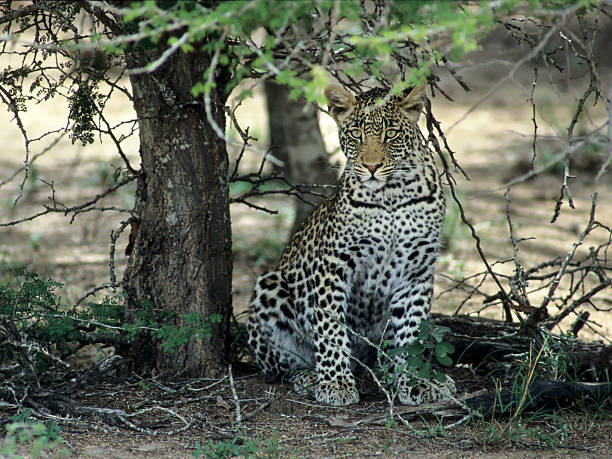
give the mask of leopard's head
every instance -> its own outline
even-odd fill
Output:
[[[347,158],[347,169],[351,168],[364,186],[374,189],[382,188],[393,176],[409,155],[420,148],[421,142],[420,133],[416,123],[423,108],[425,93],[424,86],[418,86],[411,89],[406,96],[390,95],[386,89],[376,88],[357,96],[336,85],[329,85],[324,92],[329,105],[329,112],[338,125],[340,146]]]

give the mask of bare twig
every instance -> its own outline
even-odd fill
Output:
[[[561,265],[551,284],[547,294],[538,308],[540,312],[537,316],[542,317],[546,316],[547,307],[559,285],[561,279],[565,273],[568,265],[572,259],[577,249],[582,243],[584,239],[590,232],[595,221],[595,211],[597,203],[597,192],[592,197],[592,203],[588,222],[585,228],[577,240],[572,245]],[[536,317],[535,313],[532,317]]]
[[[523,65],[536,57],[558,33],[561,28],[565,26],[567,22],[572,16],[581,6],[579,5],[573,5],[562,11],[559,15],[558,19],[554,26],[550,28],[544,36],[531,51],[516,62],[508,72],[499,80],[482,96],[458,119],[446,130],[447,135],[460,123],[464,121],[470,113],[475,110],[495,93],[496,93],[501,86],[510,80],[514,78],[517,72]]]
[[[231,363],[228,367],[228,378],[233,399],[235,407],[235,418],[234,423],[240,427],[242,422],[242,417],[240,405],[240,402],[238,398],[234,384],[234,381],[232,373],[232,366]]]

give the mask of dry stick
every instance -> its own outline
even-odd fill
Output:
[[[538,71],[537,65],[534,65],[534,78],[532,83],[532,87],[529,100],[532,106],[532,112],[533,134],[532,150],[531,169],[533,169],[534,161],[535,161],[537,152],[536,151],[537,131],[538,127],[536,119],[536,106],[534,96],[535,91],[537,83]]]
[[[207,120],[215,133],[220,139],[226,142],[227,146],[242,146],[233,141],[228,137],[227,137],[214,118],[212,114],[211,105],[210,89],[204,91],[203,101]],[[213,82],[215,70],[219,62],[221,49],[219,48],[214,53],[208,70],[207,85],[209,88],[213,87]],[[250,144],[246,144],[250,149],[258,153],[262,153],[263,156],[268,159],[274,164],[282,167],[283,163],[270,154],[261,152]],[[222,41],[225,37],[225,32],[220,39]]]
[[[487,271],[475,274],[461,279],[456,279],[449,276],[444,273],[440,273],[437,275],[455,283],[455,285],[448,288],[440,293],[437,298],[441,298],[445,294],[457,289],[463,290],[466,294],[456,308],[452,315],[457,316],[462,308],[470,301],[475,294],[479,294],[486,298],[486,294],[479,289],[486,281],[487,275],[486,277]],[[475,278],[480,276],[480,279],[476,285],[470,285],[467,281],[471,278]]]
[[[392,419],[394,416],[394,402],[396,395],[396,393],[387,390],[371,368],[362,362],[357,358],[351,355],[351,359],[355,360],[355,361],[369,372],[372,378],[376,384],[386,397],[389,408],[389,415]]]
[[[427,116],[426,118],[428,134],[428,141],[432,143],[444,167],[444,170],[449,182],[456,182],[450,173],[446,159],[442,151],[436,136],[435,131],[439,135],[443,142],[444,146],[450,157],[455,170],[459,170],[464,177],[469,180],[467,173],[463,169],[456,160],[454,151],[449,146],[446,136],[442,130],[440,123],[433,115],[431,108],[431,104],[427,98],[426,101]]]
[[[182,427],[168,431],[151,431],[147,429],[149,434],[154,436],[159,434],[172,435],[184,431],[188,429],[193,425],[194,421],[188,421],[182,416],[169,408],[158,405],[149,408],[147,408],[125,415],[128,417],[133,417],[141,415],[154,410],[160,410],[165,412],[177,418],[185,424]]]
[[[588,141],[591,135],[593,135],[598,129],[593,132],[583,140],[570,145],[563,151],[555,155],[543,165],[535,169],[533,169],[523,174],[518,177],[507,182],[501,186],[492,190],[494,191],[504,190],[522,182],[523,182],[533,177],[550,168],[560,160],[578,150],[589,143]]]
[[[0,96],[8,107],[13,112],[14,118],[22,134],[25,143],[26,157],[24,162],[25,164],[25,173],[24,178],[20,186],[20,192],[13,205],[17,204],[23,193],[23,188],[28,177],[30,161],[29,160],[29,156],[30,152],[29,147],[30,140],[28,138],[27,133],[19,115],[19,110],[13,98],[9,92],[0,85]]]
[[[447,431],[459,426],[460,425],[469,420],[473,418],[473,414],[474,413],[470,412],[457,421],[446,426],[443,426],[443,430]],[[474,412],[478,414],[480,413],[476,412]]]
[[[515,267],[515,271],[514,275],[510,281],[511,292],[519,303],[520,309],[526,308],[528,313],[531,308],[529,298],[526,292],[527,283],[524,276],[524,270],[517,257],[519,250],[518,242],[515,236],[512,222],[510,214],[510,199],[509,195],[510,191],[508,188],[504,195],[506,199],[506,219],[508,224],[510,237],[513,249],[513,257],[512,257]]]
[[[577,121],[578,117],[582,111],[582,106],[590,94],[594,92],[597,98],[602,98],[609,104],[608,115],[608,134],[609,156],[600,169],[596,177],[597,182],[612,160],[612,84],[610,88],[608,100],[600,95],[600,88],[595,84],[601,82],[593,57],[594,53],[593,49],[596,38],[597,29],[595,29],[587,47],[583,42],[581,38],[570,30],[568,33],[572,40],[564,38],[572,44],[572,48],[576,44],[585,51],[586,57],[581,56],[588,63],[590,75],[590,79],[589,86],[581,98],[573,118],[568,132],[571,133]],[[580,25],[583,26],[583,21],[578,17]],[[579,55],[577,50],[574,49],[574,54]]]
[[[93,325],[98,328],[105,328],[111,330],[118,331],[116,332],[124,331],[124,328],[121,326],[115,326],[103,323],[90,319],[84,319],[76,317],[70,317],[71,320],[76,322],[81,323],[85,326]],[[145,326],[139,326],[136,328],[140,330],[152,331],[156,331],[159,329]],[[66,318],[65,314],[53,314],[49,317],[53,317],[59,319]]]
[[[231,363],[228,367],[228,375],[230,387],[232,393],[233,399],[235,406],[235,422],[239,427],[241,426],[242,418],[239,400],[236,391],[233,378],[232,371],[232,367]]]
[[[590,73],[590,80],[589,85],[579,100],[575,111],[567,131],[567,135],[568,145],[572,145],[574,141],[574,130],[579,118],[583,111],[585,102],[593,92],[598,98],[599,94],[599,90],[597,86],[599,79],[596,69],[593,65],[592,53],[592,49],[585,47],[579,37],[572,35],[574,42],[579,44],[587,53],[586,61],[589,63]],[[568,184],[568,179],[576,177],[570,175],[570,155],[568,152],[564,158],[563,173],[563,181],[560,190],[559,196],[555,204],[554,211],[551,223],[555,222],[559,216],[564,197],[566,197],[570,208],[574,209],[573,197]],[[561,33],[561,37],[565,39],[565,45],[570,40]],[[577,52],[574,48],[574,53],[577,54]]]
[[[381,345],[374,344],[371,340],[348,327],[344,326],[346,330],[372,347],[382,356],[386,358],[391,362],[393,362],[393,358],[391,357],[383,350]],[[395,394],[391,397],[388,392],[384,389],[382,384],[371,369],[356,358],[352,356],[351,357],[369,371],[377,385],[382,389],[390,405],[390,415],[393,416],[393,401],[395,398]],[[447,398],[455,403],[469,414],[476,416],[482,416],[470,408],[462,401],[458,399],[449,392]],[[435,390],[440,389],[429,380],[422,378],[417,378],[419,382],[423,383],[428,386],[430,390],[434,389]],[[388,325],[389,322],[386,323],[385,330]],[[384,339],[384,334],[382,340]]]
[[[7,178],[0,181],[0,187],[13,180],[19,173],[32,165],[36,159],[43,155],[49,151],[56,146],[59,141],[66,135],[68,131],[64,130],[63,132],[41,151],[37,154],[33,155],[29,161],[27,159],[24,161],[25,165],[21,167],[16,170]],[[49,131],[47,134],[58,132],[57,130],[53,131]],[[31,139],[30,141],[31,143],[35,141],[40,139]]]
[[[485,265],[489,274],[497,285],[499,290],[499,293],[506,316],[506,321],[512,321],[512,316],[510,307],[511,301],[496,273],[494,272],[485,255],[481,245],[481,240],[474,227],[470,221],[468,220],[463,207],[456,193],[455,187],[449,180],[449,186],[451,193],[453,199],[457,205],[460,213],[461,218],[464,224],[470,228],[472,238],[475,240],[477,252]]]
[[[592,204],[590,212],[589,221],[582,233],[580,235],[577,241],[574,242],[571,247],[562,263],[560,268],[553,280],[547,294],[538,308],[541,312],[545,312],[547,307],[559,285],[561,279],[565,273],[568,265],[572,259],[577,249],[582,243],[584,239],[589,233],[594,223],[596,204],[597,206],[597,193],[592,194]],[[537,315],[535,314],[530,317],[534,317]]]
[[[591,298],[601,291],[611,286],[612,286],[612,279],[607,279],[576,300],[575,300],[568,306],[559,314],[555,317],[553,322],[547,326],[548,329],[552,329],[562,321],[566,317],[571,313],[579,306],[585,303],[590,301]],[[579,330],[585,324],[582,323],[578,329]],[[582,322],[586,321],[586,319],[578,319],[583,321]],[[578,332],[574,332],[575,336]],[[583,317],[582,315],[579,317]]]
[[[103,111],[98,106],[94,104],[94,107],[98,113],[101,120],[106,124],[107,128],[106,134],[112,139],[117,149],[117,152],[122,159],[127,168],[131,174],[138,176],[142,171],[138,171],[133,168],[130,163],[128,159],[121,146],[121,141],[115,136],[114,131],[112,127],[108,121],[104,116]]]
[[[307,194],[317,197],[325,197],[323,194],[312,191],[302,190],[302,185],[291,185],[285,178],[279,177],[260,177],[256,179],[253,178],[239,181],[250,182],[253,188],[239,196],[229,200],[230,203],[241,203],[272,214],[277,214],[278,211],[259,206],[246,200],[251,197],[261,197],[267,195],[283,194],[289,196],[294,196],[302,201],[315,207],[317,206],[303,195]],[[260,186],[268,182],[282,182],[289,186],[287,189],[260,190]],[[304,186],[307,188],[313,188],[313,186]],[[331,186],[327,188],[335,188],[335,186]],[[256,177],[258,174],[251,174]]]
[[[98,423],[92,423],[72,418],[67,415],[66,416],[54,415],[45,410],[41,411],[37,410],[33,410],[32,415],[38,419],[45,420],[55,421],[58,425],[62,425],[80,428],[87,430],[92,430],[105,433],[116,433],[120,431],[119,428],[106,425],[101,425]]]
[[[252,411],[243,416],[242,419],[243,421],[248,419],[252,417],[256,414],[269,406],[272,402],[273,401],[266,401]]]
[[[507,321],[511,321],[512,317],[510,307],[511,301],[496,274],[489,263],[485,255],[481,245],[481,240],[476,231],[475,228],[467,218],[462,204],[456,193],[455,184],[449,169],[448,163],[443,155],[436,137],[432,134],[434,125],[442,136],[447,151],[451,152],[451,156],[453,163],[463,174],[467,179],[467,176],[463,170],[456,162],[452,153],[446,142],[446,137],[442,132],[438,123],[433,116],[427,116],[427,129],[430,134],[429,139],[434,145],[439,157],[443,164],[444,171],[448,179],[448,183],[451,193],[453,199],[457,205],[459,210],[462,222],[470,228],[472,238],[475,240],[477,252],[485,265],[489,273],[498,287]]]
[[[232,109],[225,107],[225,111],[239,134],[243,142],[234,166],[233,171],[230,175],[230,182],[247,182],[253,185],[251,189],[237,197],[230,199],[229,203],[242,203],[252,208],[272,214],[277,214],[277,211],[247,201],[248,198],[256,196],[259,197],[269,194],[285,194],[289,196],[294,196],[306,203],[314,206],[315,204],[309,201],[305,198],[304,194],[309,194],[316,197],[325,198],[322,194],[307,190],[302,190],[302,188],[311,188],[314,186],[299,185],[291,184],[286,178],[273,176],[269,177],[263,177],[262,175],[266,160],[272,156],[269,150],[265,152],[257,172],[238,176],[239,165],[248,146],[250,141],[255,139],[249,135],[249,127],[243,130],[236,119],[235,112],[242,102],[241,101]],[[288,186],[288,189],[260,191],[260,186],[266,183],[275,181],[279,181]]]
[[[64,213],[64,215],[68,215],[69,213],[80,212],[87,208],[106,196],[112,193],[121,187],[135,179],[137,176],[132,176],[123,180],[117,184],[107,189],[93,198],[86,202],[69,208],[55,199],[55,191],[53,188],[53,183],[50,184],[52,188],[52,197],[49,198],[53,206],[44,205],[45,210],[25,218],[5,223],[0,223],[0,227],[13,226],[20,223],[33,220],[41,216],[51,213]],[[58,208],[59,204],[62,208]]]
[[[51,4],[55,3],[55,0],[43,1],[37,2],[33,4],[27,5],[15,10],[13,10],[9,13],[1,17],[0,18],[0,24],[13,21],[20,18],[26,17],[36,12],[37,10],[42,9],[47,7]]]
[[[187,384],[186,389],[187,390],[193,392],[197,392],[210,389],[213,387],[222,383],[227,379],[228,379],[228,376],[224,376],[224,377],[218,380],[217,380],[210,384],[202,388],[194,388],[190,387],[191,382]]]

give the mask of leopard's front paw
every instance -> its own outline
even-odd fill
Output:
[[[315,390],[315,397],[318,402],[334,406],[343,406],[353,404],[359,402],[359,395],[354,381],[339,381],[335,381],[319,382]]]
[[[448,399],[456,394],[456,388],[453,379],[445,374],[445,381],[441,383],[435,380],[426,380],[418,378],[411,378],[407,375],[401,377],[398,382],[399,398],[400,402],[406,405],[411,405],[415,406],[427,402],[435,402]]]

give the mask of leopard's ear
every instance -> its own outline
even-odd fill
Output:
[[[417,122],[422,111],[424,106],[425,97],[426,97],[425,85],[418,85],[414,87],[402,101],[400,104],[405,114],[410,121]]]
[[[330,114],[339,125],[352,111],[357,104],[357,100],[351,93],[339,86],[335,85],[330,85],[325,90],[325,96],[328,102],[328,107]]]

